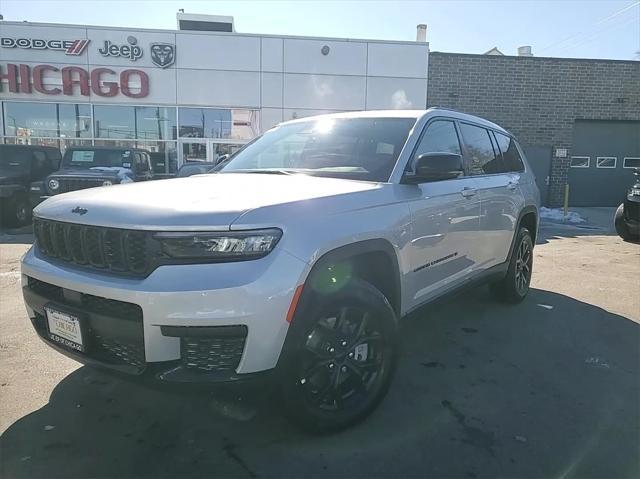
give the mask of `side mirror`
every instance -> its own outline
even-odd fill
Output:
[[[215,163],[216,165],[221,163],[229,159],[230,155],[228,154],[223,154],[217,158]]]
[[[416,158],[414,166],[414,174],[405,176],[406,180],[411,183],[431,182],[457,178],[464,172],[462,156],[458,154],[445,152],[434,152],[432,153],[426,153],[422,154]]]

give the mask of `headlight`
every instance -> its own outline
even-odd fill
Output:
[[[58,189],[60,185],[58,180],[54,179],[50,179],[48,182],[48,187],[52,190],[56,190]]]
[[[104,180],[102,184],[102,186],[109,186],[113,185],[113,182],[110,180]]]
[[[159,233],[154,236],[162,243],[163,252],[170,257],[181,259],[208,259],[231,260],[254,259],[265,256],[275,247],[282,235],[280,229],[269,229],[265,230],[259,230],[235,232],[204,232],[182,233]]]
[[[640,196],[640,188],[634,187],[629,190],[629,195],[632,196]]]

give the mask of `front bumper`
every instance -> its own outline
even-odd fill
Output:
[[[268,256],[259,260],[233,263],[161,266],[144,279],[126,278],[82,270],[39,257],[33,247],[24,257],[22,263],[23,293],[29,316],[39,336],[58,351],[83,363],[100,366],[139,378],[178,383],[204,383],[241,380],[276,367],[288,328],[286,316],[295,288],[307,267],[306,263],[277,248]],[[87,352],[81,353],[57,344],[50,339],[44,311],[45,304],[55,305],[81,317],[90,337]]]

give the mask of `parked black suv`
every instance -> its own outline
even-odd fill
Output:
[[[62,193],[94,187],[149,180],[153,178],[153,172],[149,152],[141,149],[110,147],[91,147],[74,147],[67,149],[62,160],[61,169],[47,178],[42,193],[43,198]]]
[[[618,208],[615,214],[614,222],[617,233],[624,241],[635,241],[640,240],[640,168],[634,169],[635,180],[634,185],[627,191],[627,195],[625,200]]]
[[[8,145],[0,144],[0,196],[2,223],[10,225],[20,225],[28,223],[31,218],[32,207],[40,202],[40,192],[43,179],[59,167],[61,156],[60,151],[56,148],[50,147],[23,145]]]

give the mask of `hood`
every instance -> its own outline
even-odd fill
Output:
[[[238,217],[249,211],[264,207],[339,195],[368,191],[378,188],[378,184],[347,180],[315,177],[304,175],[281,175],[237,173],[192,176],[187,178],[171,179],[95,188],[57,195],[40,204],[34,211],[35,216],[75,223],[133,229],[164,230],[227,230]],[[76,206],[87,210],[82,216],[71,212]]]
[[[95,168],[79,169],[65,169],[59,170],[49,175],[49,178],[75,178],[98,179],[110,179],[114,180],[118,178],[118,172],[119,171],[105,168]]]

